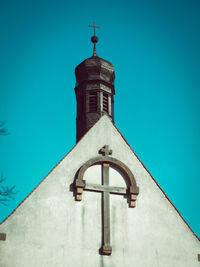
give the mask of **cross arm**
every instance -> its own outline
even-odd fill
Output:
[[[104,185],[100,185],[96,184],[86,183],[86,185],[84,189],[84,190],[100,192],[104,192],[106,191],[113,194],[117,194],[126,195],[127,193],[127,189],[123,187],[108,186]]]

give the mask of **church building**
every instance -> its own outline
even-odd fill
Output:
[[[77,103],[76,134],[76,145],[54,168],[11,214],[0,225],[0,267],[156,267],[200,267],[200,241],[165,194],[137,156],[114,124],[114,100],[115,90],[114,83],[115,77],[113,65],[109,62],[97,56],[96,48],[97,38],[94,25],[94,35],[91,39],[94,45],[93,55],[82,62],[75,68],[76,82],[75,91]]]

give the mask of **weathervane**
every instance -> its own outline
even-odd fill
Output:
[[[94,34],[91,38],[91,41],[94,43],[93,56],[97,56],[96,49],[96,43],[98,42],[98,38],[95,34],[95,30],[96,28],[100,28],[100,27],[95,25],[95,21],[94,20],[94,25],[89,25],[89,27],[93,27],[94,29]]]

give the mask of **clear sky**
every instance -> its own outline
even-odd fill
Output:
[[[75,144],[76,130],[75,126],[76,114],[76,103],[74,90],[75,82],[74,70],[77,65],[92,54],[92,44],[90,40],[93,30],[87,26],[95,21],[101,27],[97,32],[99,39],[97,50],[99,56],[113,63],[116,75],[115,88],[115,123],[133,149],[197,235],[200,236],[200,181],[199,176],[200,154],[200,127],[199,123],[200,81],[200,0],[165,0],[100,1],[24,0],[0,0],[0,121],[5,121],[9,135],[0,137],[0,170],[6,179],[5,185],[16,185],[16,200],[10,201],[8,207],[0,206],[0,222],[4,219],[35,187]]]

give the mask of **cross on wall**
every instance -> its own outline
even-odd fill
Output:
[[[102,154],[103,156],[107,156],[112,154],[112,150],[110,150],[108,145],[106,145],[101,149],[99,150],[99,154]]]
[[[76,200],[81,201],[82,197],[83,190],[97,192],[102,194],[102,242],[101,253],[104,255],[111,255],[112,251],[110,240],[110,194],[126,195],[130,195],[130,207],[135,207],[136,199],[138,193],[139,193],[138,189],[136,185],[132,188],[128,190],[128,189],[124,187],[112,186],[109,185],[109,170],[110,164],[109,159],[114,159],[107,156],[113,153],[106,144],[102,149],[99,150],[99,154],[104,155],[100,158],[102,169],[102,184],[92,184],[85,181],[77,178],[75,181],[76,193]],[[102,162],[102,159],[105,159],[105,161]]]

